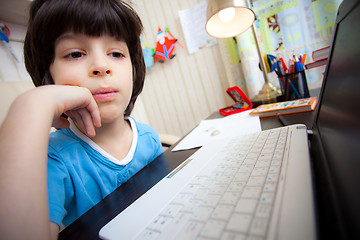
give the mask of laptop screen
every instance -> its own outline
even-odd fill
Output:
[[[312,148],[312,152],[317,151],[322,151],[323,162],[315,162],[315,174],[320,174],[326,178],[317,183],[320,195],[319,207],[323,209],[321,214],[325,213],[325,218],[334,218],[325,220],[334,225],[340,233],[341,237],[358,236],[360,223],[360,102],[360,7],[359,1],[344,0],[339,9],[332,48],[332,52],[329,59],[323,84],[315,130],[318,134],[320,141],[321,150]],[[314,161],[320,161],[316,156]],[[328,191],[320,189],[327,187]]]

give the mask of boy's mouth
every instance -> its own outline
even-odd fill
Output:
[[[99,89],[94,92],[93,95],[93,96],[96,101],[111,101],[118,97],[119,92],[118,91],[111,88],[102,88],[104,89]]]

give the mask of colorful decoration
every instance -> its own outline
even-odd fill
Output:
[[[16,62],[20,62],[19,61],[15,53],[10,44],[10,42],[8,36],[10,36],[10,30],[6,25],[2,24],[0,24],[0,39],[8,49],[11,54]]]
[[[166,27],[164,32],[159,26],[156,39],[156,48],[151,48],[141,37],[141,42],[142,50],[146,67],[147,68],[151,67],[157,62],[163,63],[164,62],[175,57],[174,53],[176,42],[182,49],[183,47],[174,36],[173,36],[168,28],[167,29]],[[167,35],[168,33],[169,37]]]
[[[154,56],[153,58],[154,53],[154,49],[152,48],[141,38],[141,42],[142,50],[144,58],[146,68],[152,67],[154,64]]]
[[[159,26],[157,34],[157,41],[154,56],[154,62],[158,61],[162,63],[166,61],[175,57],[175,54],[173,54],[175,49],[175,44],[178,40],[172,35],[168,28],[165,29],[165,33]],[[165,35],[167,32],[170,35],[171,39]],[[180,43],[178,43],[181,47],[182,47]]]

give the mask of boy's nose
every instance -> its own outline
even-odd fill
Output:
[[[93,61],[91,65],[89,70],[89,74],[92,76],[104,76],[109,75],[112,73],[111,69],[107,63],[105,59],[103,59],[100,57],[96,57],[96,60]]]
[[[105,70],[106,69],[102,70],[94,70],[92,71],[92,75],[97,76],[107,75],[111,73],[111,70],[109,69]]]

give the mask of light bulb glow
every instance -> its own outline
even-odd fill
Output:
[[[234,7],[231,7],[223,9],[219,12],[219,17],[222,22],[229,22],[233,20],[235,16],[235,9]]]

